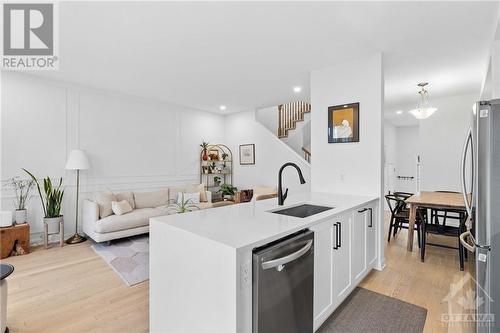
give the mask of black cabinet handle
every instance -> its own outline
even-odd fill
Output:
[[[368,209],[370,212],[370,221],[368,227],[371,227],[369,228],[373,227],[373,210],[372,208],[368,208]]]
[[[333,247],[334,250],[337,250],[338,248],[338,243],[339,233],[338,226],[335,222],[334,227],[335,225],[335,245]]]
[[[370,219],[368,227],[373,227],[373,209],[371,208],[365,208],[357,211],[359,212],[357,213],[363,213],[367,211],[370,211]]]
[[[341,222],[337,222],[337,223],[339,227],[339,243],[338,247],[340,248],[342,245],[342,235]]]

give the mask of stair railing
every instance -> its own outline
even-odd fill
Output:
[[[311,106],[309,103],[300,101],[290,103],[278,105],[278,138],[284,138],[288,137],[288,131],[296,128],[296,123],[304,120],[304,114],[311,111]]]
[[[302,150],[304,153],[304,158],[309,164],[311,161],[311,152],[307,149],[303,147],[302,146]]]

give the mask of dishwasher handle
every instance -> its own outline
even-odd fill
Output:
[[[313,242],[313,240],[309,240],[306,245],[297,251],[293,253],[283,257],[267,261],[262,263],[262,269],[266,270],[268,269],[275,268],[279,271],[281,271],[282,270],[284,265],[299,258],[308,252],[312,246]]]

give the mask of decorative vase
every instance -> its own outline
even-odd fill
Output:
[[[19,210],[15,210],[14,215],[16,224],[23,224],[27,222],[27,210],[25,209],[21,209]]]
[[[209,157],[208,158],[207,149],[204,149],[203,152],[202,159],[205,161],[207,161]]]
[[[48,228],[48,233],[51,234],[56,234],[60,232],[60,223],[63,219],[63,217],[62,215],[58,217],[48,218],[44,218],[44,223],[47,224]]]

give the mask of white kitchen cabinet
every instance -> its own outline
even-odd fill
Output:
[[[367,236],[366,215],[366,211],[367,207],[361,207],[353,212],[352,233],[352,279],[354,283],[358,282],[362,279],[367,268],[366,263],[366,242]]]
[[[315,257],[314,266],[314,330],[318,329],[322,324],[354,289],[374,266],[377,258],[376,243],[376,201],[333,217],[310,228],[314,233],[314,253]]]
[[[309,228],[314,231],[314,316],[314,323],[322,323],[329,315],[333,309],[333,277],[332,262],[333,250],[332,250],[334,241],[332,232],[333,228],[333,222],[329,220],[317,225]]]
[[[375,204],[372,204],[367,207],[370,208],[366,212],[366,226],[367,224],[366,233],[367,231],[366,240],[366,256],[368,270],[374,267],[377,259],[377,224],[378,226],[377,219],[377,214],[378,210]]]
[[[349,294],[352,282],[351,269],[351,239],[352,213],[341,215],[334,220],[333,230],[334,243],[332,260],[333,278],[333,301],[335,306],[339,305]]]

